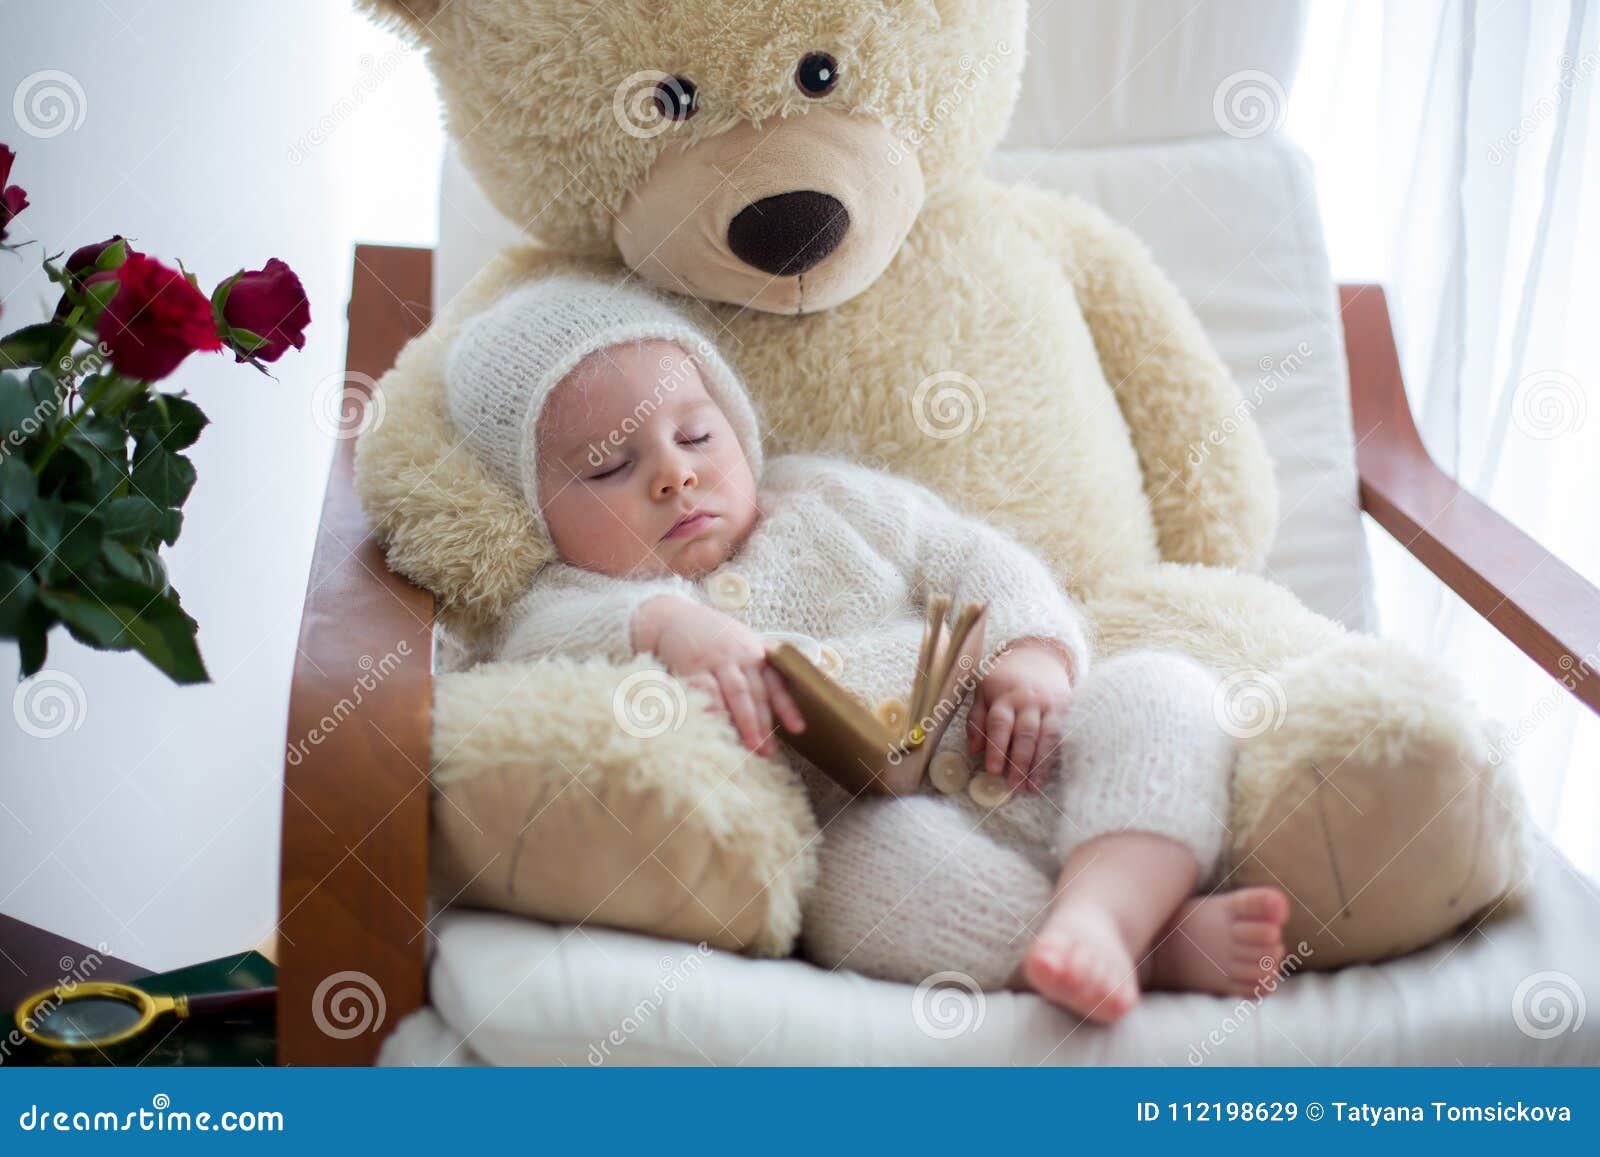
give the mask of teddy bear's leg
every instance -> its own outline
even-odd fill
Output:
[[[1382,959],[1426,945],[1496,905],[1525,881],[1528,869],[1526,818],[1514,772],[1489,739],[1489,731],[1454,678],[1392,641],[1351,634],[1304,607],[1283,588],[1251,576],[1208,568],[1170,564],[1108,584],[1084,600],[1099,632],[1099,656],[1152,644],[1183,650],[1222,674],[1213,700],[1217,721],[1239,739],[1229,845],[1219,887],[1274,884],[1289,893],[1293,910],[1283,939],[1308,968]]]
[[[1313,968],[1390,957],[1429,944],[1493,906],[1524,882],[1528,869],[1526,814],[1512,764],[1493,749],[1488,729],[1453,678],[1389,640],[1355,637],[1296,661],[1274,675],[1247,675],[1218,706],[1245,730],[1237,769],[1232,884],[1281,882],[1295,903],[1284,941]],[[1254,696],[1260,705],[1238,716],[1237,703]]]
[[[552,660],[538,663],[491,663],[437,679],[434,703],[432,876],[436,895],[447,902],[508,911],[566,924],[601,924],[763,955],[786,956],[799,932],[800,900],[815,874],[816,826],[802,786],[787,766],[746,752],[725,720],[711,715],[702,696],[642,660],[620,667],[601,661]]]
[[[838,813],[824,828],[817,883],[803,905],[802,945],[808,957],[823,967],[848,969],[879,978],[917,984],[940,972],[961,973],[985,991],[1005,988],[1046,914],[1055,882],[1037,863],[987,837],[975,812],[938,796],[860,799]]]

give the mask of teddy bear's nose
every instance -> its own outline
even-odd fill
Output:
[[[796,191],[763,198],[742,209],[729,224],[728,239],[732,252],[751,266],[774,276],[795,276],[813,268],[838,248],[850,228],[849,212],[838,199],[817,191]]]

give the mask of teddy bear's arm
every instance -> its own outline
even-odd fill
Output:
[[[1232,566],[1252,572],[1261,571],[1277,525],[1278,503],[1273,466],[1247,403],[1187,303],[1141,241],[1094,206],[1038,189],[1014,189],[1045,242],[1059,253],[1128,426],[1141,465],[1163,556],[1170,561]]]
[[[489,264],[457,297],[437,312],[428,330],[411,341],[379,384],[381,401],[357,446],[356,479],[363,506],[385,545],[390,567],[435,594],[442,614],[455,625],[471,634],[497,620],[527,589],[543,557],[534,524],[522,499],[497,483],[462,444],[445,411],[443,389],[444,352],[463,322],[520,283],[584,264],[531,246],[509,249]]]

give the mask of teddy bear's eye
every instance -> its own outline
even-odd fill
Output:
[[[803,93],[813,98],[825,95],[835,86],[838,76],[838,65],[836,59],[827,53],[815,52],[807,55],[800,61],[795,74],[796,83]]]
[[[678,122],[687,121],[698,111],[696,99],[697,89],[693,82],[684,76],[668,76],[659,82],[654,93],[654,103],[661,115],[669,120]]]

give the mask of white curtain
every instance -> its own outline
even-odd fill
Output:
[[[1425,442],[1441,466],[1590,580],[1600,582],[1600,198],[1584,185],[1600,176],[1600,0],[1321,0],[1312,7],[1306,54],[1288,125],[1315,160],[1336,275],[1385,282],[1396,318],[1407,388]],[[1373,537],[1385,633],[1407,639],[1463,676],[1484,708],[1509,723],[1528,800],[1548,837],[1590,875],[1600,874],[1600,722],[1378,530]],[[1594,639],[1589,659],[1600,663],[1600,639]]]

